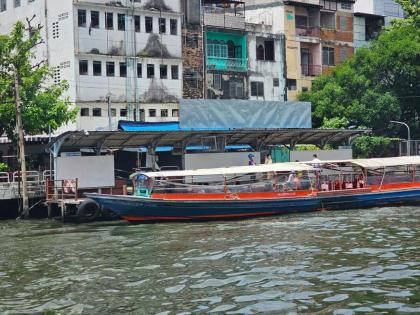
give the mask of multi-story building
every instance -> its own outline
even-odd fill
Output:
[[[62,0],[58,1],[34,0],[0,0],[0,34],[8,33],[16,21],[36,16],[32,23],[43,25],[42,35],[45,43],[39,47],[36,53],[38,59],[45,59],[54,70],[54,78],[56,82],[63,80],[68,81],[70,87],[66,96],[81,110],[76,125],[69,128],[91,130],[109,128],[110,117],[113,128],[118,120],[122,119],[152,121],[176,120],[178,116],[178,102],[182,95],[181,13],[179,0],[124,0],[118,1],[96,0]]]
[[[354,42],[355,48],[365,47],[369,45],[369,41],[376,39],[383,27],[389,26],[392,20],[398,18],[404,18],[404,12],[401,6],[392,0],[357,0],[354,7]]]
[[[299,92],[310,89],[313,79],[318,75],[329,73],[332,67],[350,57],[353,53],[353,5],[354,1],[346,0],[331,1],[327,0],[299,0],[291,1],[255,0],[247,7],[247,16],[249,20],[255,23],[272,24],[275,33],[284,33],[286,37],[285,49],[286,59],[287,100],[295,100]]]
[[[284,74],[284,37],[273,33],[271,26],[246,23],[245,17],[246,13],[245,2],[237,0],[185,0],[183,3],[185,15],[183,31],[184,98],[233,99],[270,100],[284,100],[285,83]]]

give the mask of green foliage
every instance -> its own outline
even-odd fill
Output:
[[[394,27],[398,27],[408,25],[412,25],[418,28],[420,28],[420,4],[419,0],[396,0],[396,2],[400,4],[407,15],[405,19],[396,19],[392,22]]]
[[[62,94],[67,90],[68,86],[66,82],[58,84],[50,84],[52,77],[51,69],[42,63],[34,66],[34,48],[41,43],[40,29],[30,27],[30,32],[31,36],[27,36],[27,30],[22,22],[17,22],[9,36],[0,36],[0,134],[6,132],[9,138],[14,139],[16,122],[15,119],[15,90],[14,85],[16,72],[18,76],[20,87],[20,94],[22,105],[22,114],[24,130],[26,134],[34,134],[47,133],[50,127],[53,132],[62,125],[74,120],[77,113],[75,109],[71,109],[71,103],[66,99],[61,98]]]
[[[389,156],[389,152],[391,151],[391,143],[392,139],[387,137],[375,136],[361,136],[355,139],[353,149],[354,147],[354,156],[357,158],[365,158],[380,157],[384,157]]]
[[[406,138],[406,129],[398,125],[390,124],[389,120],[396,120],[408,123],[411,129],[412,138],[420,139],[420,43],[419,4],[418,0],[399,0],[409,15],[408,19],[394,23],[392,27],[383,31],[377,40],[373,41],[369,48],[358,49],[352,57],[342,64],[335,67],[330,75],[322,76],[315,79],[311,91],[300,94],[299,99],[312,102],[314,127],[329,128],[345,128],[351,126],[358,128],[368,127],[372,129],[374,136],[386,136]],[[355,145],[355,151],[357,156],[383,156],[391,146],[387,138],[379,137],[366,137],[359,138]]]
[[[347,118],[345,117],[334,117],[329,119],[325,117],[323,121],[322,128],[327,129],[341,129],[346,127],[349,126],[349,122]]]
[[[295,151],[315,151],[320,150],[318,149],[320,148],[315,145],[297,145],[292,149]]]
[[[6,163],[0,162],[0,172],[6,172],[8,169],[8,165]]]

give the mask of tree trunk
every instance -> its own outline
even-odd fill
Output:
[[[18,148],[19,152],[20,172],[22,184],[22,211],[21,215],[26,219],[29,215],[29,202],[27,188],[26,160],[25,153],[25,141],[22,121],[21,108],[19,77],[17,71],[15,71],[15,91],[16,113],[16,125],[18,136]]]

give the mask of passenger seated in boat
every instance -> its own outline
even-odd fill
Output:
[[[364,188],[365,184],[364,177],[362,174],[360,174],[357,180],[357,188]]]
[[[300,179],[297,175],[295,171],[291,171],[293,172],[290,174],[286,183],[288,188],[293,190],[297,190],[300,189]]]

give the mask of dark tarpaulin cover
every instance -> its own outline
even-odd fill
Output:
[[[181,99],[180,104],[180,126],[182,129],[187,128],[312,128],[311,113],[311,103],[307,102],[290,101],[286,102],[272,101],[229,100],[210,100],[206,99],[194,100]]]

